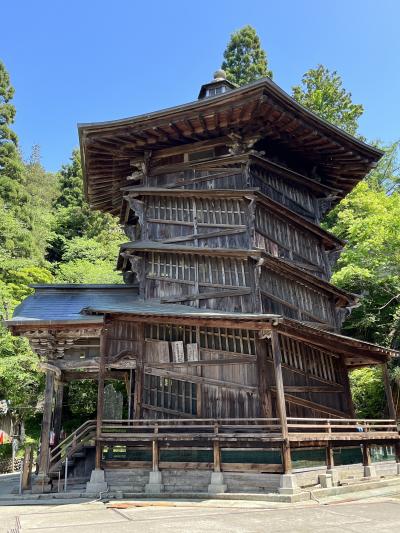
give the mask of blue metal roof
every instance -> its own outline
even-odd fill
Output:
[[[103,314],[137,314],[145,316],[157,315],[172,316],[214,318],[230,318],[246,320],[276,320],[280,318],[278,315],[250,313],[235,313],[216,310],[198,308],[180,304],[164,304],[157,300],[143,300],[139,298],[138,287],[126,285],[33,285],[35,293],[27,297],[15,310],[13,318],[5,322],[7,326],[26,325],[31,324],[36,325],[54,323],[66,324],[75,322],[96,323],[103,322]]]
[[[13,319],[4,322],[8,325],[13,325],[44,322],[102,322],[103,318],[82,314],[82,310],[89,307],[112,307],[122,305],[129,307],[133,301],[138,298],[138,288],[134,286],[124,285],[69,285],[34,285],[35,292],[29,296],[15,309]]]

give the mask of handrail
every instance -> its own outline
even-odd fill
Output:
[[[92,420],[88,420],[79,427],[68,436],[55,447],[51,450],[50,455],[50,467],[54,467],[54,465],[65,459],[66,456],[70,456],[78,447],[82,446],[84,441],[95,428],[96,426],[96,421]]]
[[[192,435],[196,432],[207,440],[213,440],[217,437],[238,439],[242,438],[263,439],[270,437],[272,441],[282,438],[282,427],[279,418],[242,418],[200,419],[193,418],[189,419],[143,419],[103,420],[101,426],[101,438],[111,437],[117,441],[119,437],[132,439],[136,435],[138,440],[171,439],[178,436]],[[374,433],[378,433],[375,438],[381,439],[383,433],[387,433],[390,438],[397,438],[394,434],[400,438],[397,421],[389,419],[357,419],[321,418],[303,418],[287,417],[287,426],[290,436],[295,440],[301,439],[301,435],[306,435],[305,440],[310,441],[314,435],[316,440],[341,440],[342,435],[349,439],[349,434],[354,435],[354,440],[374,439]],[[55,447],[50,454],[50,467],[53,468],[82,447],[89,438],[95,435],[96,420],[88,420]]]

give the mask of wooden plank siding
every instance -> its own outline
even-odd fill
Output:
[[[260,339],[257,331],[228,328],[188,326],[164,323],[146,325],[143,329],[139,324],[116,319],[110,326],[108,333],[108,362],[115,360],[116,353],[130,357],[140,345],[144,341],[143,368],[144,372],[141,396],[142,413],[145,418],[187,418],[199,416],[206,418],[249,418],[267,416],[277,417],[275,398],[275,386],[271,342],[268,338]],[[279,334],[279,339],[282,361],[282,373],[286,399],[288,416],[304,417],[311,416],[338,416],[338,413],[350,414],[342,359],[327,351]]]

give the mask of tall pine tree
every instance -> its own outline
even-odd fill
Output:
[[[254,27],[247,25],[232,34],[224,53],[224,60],[221,66],[225,71],[228,79],[239,86],[244,85],[263,77],[272,77],[272,71],[268,69],[267,57],[265,51],[262,49],[260,40]]]

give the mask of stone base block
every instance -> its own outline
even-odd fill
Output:
[[[208,486],[208,493],[211,494],[216,494],[223,493],[227,491],[227,486],[224,482],[223,472],[212,472],[211,477],[211,482]]]
[[[283,474],[280,476],[280,480],[279,493],[282,494],[289,494],[287,495],[294,494],[300,491],[297,485],[297,480],[295,475],[293,474]]]
[[[50,478],[46,475],[40,474],[40,473],[33,479],[32,484],[32,489],[31,487],[32,494],[36,494],[49,493],[51,492],[51,482]]]
[[[321,488],[331,488],[333,485],[332,475],[330,474],[320,474],[319,477],[319,482],[321,486]]]
[[[149,477],[149,483],[145,485],[145,493],[148,494],[159,494],[163,492],[164,486],[162,483],[162,475],[161,471],[151,471]]]
[[[400,463],[397,463],[397,475],[400,475]]]
[[[376,469],[374,465],[369,465],[371,466],[364,466],[364,477],[370,477],[372,478],[377,477]]]
[[[99,469],[94,469],[91,474],[90,480],[86,485],[86,492],[93,494],[93,493],[98,494],[102,493],[107,492],[108,488],[108,484],[105,480],[105,475],[103,470]]]
[[[335,469],[327,469],[326,474],[331,475],[332,479],[332,486],[338,486],[339,482],[339,471]]]

